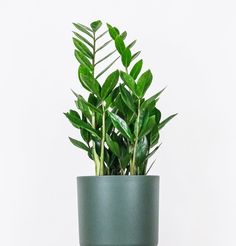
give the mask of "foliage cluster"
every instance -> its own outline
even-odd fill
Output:
[[[89,157],[95,162],[95,175],[144,175],[148,172],[147,168],[148,160],[159,148],[159,132],[176,114],[170,116],[162,120],[161,113],[157,106],[157,102],[163,89],[152,96],[146,99],[145,94],[152,82],[153,76],[150,70],[142,72],[143,60],[141,59],[137,61],[140,51],[136,52],[131,51],[137,41],[126,44],[125,40],[127,36],[127,31],[121,32],[115,27],[108,24],[103,32],[100,32],[103,23],[99,20],[91,23],[89,27],[78,23],[74,23],[76,30],[74,33],[73,41],[75,48],[74,54],[79,64],[78,73],[78,77],[81,84],[89,93],[87,100],[81,95],[73,92],[76,97],[75,103],[78,110],[71,110],[65,114],[74,127],[79,129],[83,142],[73,138],[69,138],[74,145],[87,152]],[[112,71],[103,82],[100,77],[108,72],[119,59],[120,59],[124,69]],[[97,60],[97,54],[105,49],[109,45],[115,46],[114,50],[104,55],[101,59]],[[98,64],[102,65],[106,61],[117,55],[108,66],[107,64],[101,71],[97,71]],[[103,42],[100,46],[96,45],[103,40],[109,35],[109,40]]]

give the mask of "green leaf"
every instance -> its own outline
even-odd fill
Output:
[[[96,53],[104,48],[110,43],[113,41],[112,39],[106,42],[98,48],[96,49]]]
[[[108,70],[119,58],[118,56],[117,58],[112,61],[109,65],[96,76],[96,80],[98,78]]]
[[[111,112],[108,113],[110,117],[115,128],[117,128],[122,135],[131,141],[133,141],[133,137],[131,132],[126,122],[121,118],[117,115]]]
[[[86,57],[83,53],[77,50],[75,50],[75,54],[74,52],[76,58],[80,64],[86,67],[87,67],[88,70],[91,71],[93,70],[93,67],[91,63]]]
[[[133,56],[132,54],[131,62],[132,61],[138,57],[140,55],[141,51],[136,52]]]
[[[151,71],[149,70],[148,70],[142,74],[138,80],[137,85],[137,93],[140,99],[141,98],[142,98],[149,87],[152,81],[153,76],[152,75]]]
[[[147,175],[151,169],[154,164],[156,160],[156,158],[151,164],[149,168],[146,172],[145,175]]]
[[[78,77],[81,84],[86,90],[90,91],[90,89],[87,85],[83,80],[81,77],[81,71],[83,68],[83,73],[86,73],[88,77],[89,76],[93,76],[92,75],[88,68],[82,65],[81,65],[78,70]]]
[[[79,40],[75,38],[73,38],[73,42],[76,48],[82,53],[86,56],[91,59],[93,59],[93,55],[89,49],[88,49],[86,45],[85,45]]]
[[[115,45],[118,52],[122,55],[124,52],[126,48],[122,37],[121,36],[117,36],[115,39]]]
[[[174,114],[168,117],[164,120],[161,122],[160,123],[158,127],[159,127],[159,130],[163,128],[167,123],[177,115],[177,114],[178,113]]]
[[[73,145],[74,145],[79,148],[80,148],[86,151],[90,151],[90,150],[85,144],[80,141],[77,140],[70,137],[69,138],[69,139]]]
[[[76,105],[81,111],[90,121],[91,123],[92,116],[92,112],[88,106],[85,102],[84,98],[80,95],[79,95],[76,102]]]
[[[155,115],[156,123],[159,124],[161,119],[161,114],[160,110],[159,110],[156,108],[155,108],[151,111],[150,116]]]
[[[107,24],[108,29],[109,33],[113,40],[117,39],[116,38],[119,34],[119,33],[118,29],[111,26],[112,25]]]
[[[123,101],[120,94],[119,94],[116,99],[114,103],[114,109],[119,111],[119,114],[120,112],[123,116],[128,117],[130,111],[129,109]]]
[[[119,159],[122,169],[126,169],[128,167],[131,157],[131,155],[128,150],[128,146],[124,146],[123,148],[123,145],[119,147],[121,147],[121,157],[120,155]]]
[[[93,47],[92,43],[85,38],[81,35],[78,33],[73,31],[74,35],[82,41],[89,45],[92,49]]]
[[[155,116],[151,116],[151,118],[150,116],[146,124],[142,126],[139,136],[139,138],[140,138],[146,135],[151,132],[153,128],[156,124]]]
[[[120,76],[121,78],[124,82],[130,89],[135,95],[136,93],[136,85],[134,79],[128,74],[122,71],[120,71]]]
[[[71,110],[70,109],[69,114],[76,118],[80,119],[80,116],[77,111],[73,110]]]
[[[100,93],[101,89],[100,85],[97,80],[93,78],[93,77],[88,71],[86,67],[82,66],[80,66],[79,69],[79,76],[84,83],[87,87],[89,90],[90,91],[99,97],[100,97]]]
[[[128,91],[123,85],[120,85],[120,91],[122,99],[124,102],[129,108],[130,109],[134,112],[136,112],[135,104],[134,103],[133,99],[131,95]]]
[[[136,137],[140,136],[139,135],[140,129],[141,131],[142,126],[146,126],[146,125],[148,122],[149,118],[149,114],[148,110],[144,110],[146,111],[141,111],[140,116],[136,118],[136,119],[134,127],[134,132]]]
[[[81,129],[81,128],[86,130],[90,132],[94,137],[101,139],[101,137],[100,137],[98,132],[90,126],[91,125],[81,120],[80,118],[74,116],[76,115],[69,113],[64,113],[65,115],[73,125],[75,127],[79,129]]]
[[[81,127],[80,132],[82,137],[85,142],[89,143],[89,142],[91,139],[91,134],[86,130],[82,128]],[[83,120],[86,124],[87,122],[87,121],[86,117],[82,114],[82,122]]]
[[[125,31],[119,35],[121,36],[124,41],[127,36],[127,32]]]
[[[130,49],[135,45],[136,41],[136,40],[133,41],[126,47]]]
[[[159,132],[158,125],[155,125],[152,130],[150,134],[150,146],[152,147],[156,144],[158,143],[159,139]]]
[[[143,138],[139,139],[137,146],[136,156],[135,160],[135,164],[138,166],[142,166],[140,165],[144,164],[144,159],[145,161],[147,154],[148,156],[149,146],[148,141],[146,137],[141,137]]]
[[[99,20],[95,21],[90,24],[90,26],[95,33],[102,25],[102,22]]]
[[[119,79],[119,71],[117,70],[115,71],[108,76],[103,85],[101,89],[101,95],[102,99],[105,99],[111,92],[117,84]]]
[[[130,74],[133,78],[135,80],[138,76],[141,71],[143,63],[143,60],[142,59],[140,60],[135,64],[131,70]]]
[[[99,35],[96,39],[97,40],[104,36],[107,32],[108,34],[108,30],[106,30],[106,31]]]
[[[113,105],[116,99],[119,92],[119,87],[117,87],[106,97],[105,102],[105,109],[106,109]]]
[[[116,52],[116,50],[113,50],[113,51],[109,53],[109,54],[102,58],[98,61],[96,62],[95,67],[97,65],[108,58]]]
[[[111,151],[117,156],[118,156],[119,158],[120,154],[119,144],[111,139],[111,138],[107,133],[106,136],[106,142]]]
[[[158,150],[161,145],[162,144],[158,145],[155,149],[154,147],[154,150],[153,150],[147,155],[145,160],[147,160],[154,155],[157,150]]]
[[[92,38],[93,38],[93,35],[89,32],[92,31],[91,29],[81,24],[77,23],[73,23],[74,26],[79,30]]]
[[[145,101],[141,104],[141,108],[145,108],[151,103],[157,99],[160,95],[166,88],[166,87],[162,89],[162,90],[155,94],[151,97]]]
[[[90,93],[88,99],[88,103],[89,103],[96,107],[98,106],[98,98],[92,93]]]
[[[93,94],[90,94],[88,101],[87,101],[83,98],[81,97],[83,96],[78,95],[83,102],[83,104],[84,104],[91,110],[89,111],[95,112],[101,115],[102,113],[101,109],[90,102]]]
[[[129,67],[131,60],[131,52],[129,48],[127,46],[123,52],[121,56],[122,60],[122,65],[123,63],[124,67],[127,67],[125,68]]]

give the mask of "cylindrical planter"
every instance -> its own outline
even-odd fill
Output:
[[[158,243],[158,225],[159,191],[159,176],[86,176],[77,178],[78,192],[79,226],[80,246],[156,246]]]

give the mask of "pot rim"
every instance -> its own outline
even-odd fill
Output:
[[[160,178],[160,176],[158,175],[108,175],[100,176],[90,175],[86,175],[84,176],[79,176],[75,177],[78,179],[89,178],[96,178],[98,179],[103,178],[107,179],[109,178],[111,179],[116,178],[114,179],[121,178],[130,178],[130,179],[134,178],[138,179],[136,178]]]

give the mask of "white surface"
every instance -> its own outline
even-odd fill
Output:
[[[86,23],[99,18],[128,31],[129,39],[138,38],[138,46],[142,51],[142,56],[155,75],[152,92],[169,85],[160,102],[160,106],[165,116],[178,111],[180,115],[162,131],[162,146],[157,157],[157,164],[152,170],[152,174],[159,174],[161,179],[160,224],[160,246],[235,246],[236,210],[236,177],[236,159],[235,155],[236,137],[235,97],[236,85],[235,64],[236,60],[235,1],[200,0],[130,1],[54,1],[27,1],[9,1],[0,2],[0,102],[1,116],[0,139],[0,246],[51,246],[78,245],[75,176],[80,175],[94,175],[93,164],[88,162],[86,155],[72,146],[67,139],[68,135],[75,137],[77,133],[61,113],[73,106],[73,97],[69,88],[80,89],[76,76],[77,64],[73,56],[73,46],[71,40],[72,21]]]

